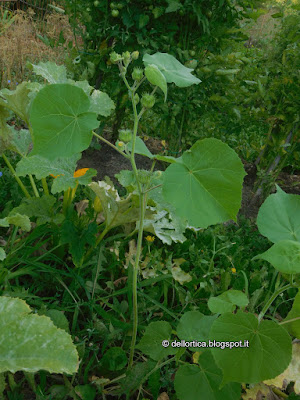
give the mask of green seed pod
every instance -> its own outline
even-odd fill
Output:
[[[115,52],[112,52],[110,55],[110,60],[112,64],[117,64],[118,62],[123,60],[123,57],[119,54]]]
[[[143,71],[141,68],[134,68],[133,72],[132,73],[132,79],[139,82],[143,77],[144,76]]]
[[[134,53],[133,51],[131,55],[132,59],[133,60],[137,60],[139,57],[139,52],[138,51],[134,51]]]
[[[134,97],[135,104],[137,105],[139,103],[140,99],[138,94],[136,93]]]
[[[138,180],[141,184],[145,184],[149,183],[150,179],[151,172],[146,170],[139,170],[138,173]]]
[[[132,139],[132,131],[128,129],[122,129],[120,130],[119,131],[119,140],[122,142],[127,143],[131,141]]]
[[[128,66],[131,60],[131,56],[129,51],[124,52],[122,54],[122,58],[123,56],[125,66]]]
[[[147,109],[151,109],[154,106],[155,102],[155,96],[151,94],[147,93],[146,93],[144,94],[143,95],[141,101],[142,106]]]

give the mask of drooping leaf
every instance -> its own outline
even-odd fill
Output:
[[[145,54],[143,60],[145,66],[152,64],[156,65],[165,77],[168,83],[174,82],[176,86],[181,87],[186,87],[190,86],[194,84],[198,84],[202,81],[191,74],[193,69],[188,68],[183,65],[175,58],[173,56],[166,53],[160,53],[158,52],[153,55]]]
[[[236,216],[241,204],[242,183],[245,173],[242,163],[235,152],[225,144],[216,139],[204,139],[196,142],[191,149],[184,153],[179,163],[171,164],[164,173],[164,178],[162,191],[164,198],[176,208],[176,214],[187,219],[190,225],[199,228],[205,228],[211,225],[226,221],[230,219],[236,220]]]
[[[283,240],[278,242],[277,242],[269,249],[265,252],[254,257],[253,260],[258,259],[262,259],[267,261],[271,263],[274,268],[281,272],[288,274],[295,274],[300,273],[300,242],[289,240]]]
[[[218,366],[223,370],[223,379],[222,384],[229,382],[254,383],[273,378],[285,370],[291,360],[292,348],[291,338],[284,328],[272,321],[264,320],[259,323],[255,315],[250,313],[244,313],[238,309],[237,314],[226,313],[220,316],[213,324],[210,333],[210,337],[212,341],[221,342],[240,342],[243,346],[248,339],[249,347],[217,348],[211,348],[212,353]]]
[[[249,301],[246,295],[242,292],[238,290],[229,290],[216,297],[211,297],[208,301],[208,307],[212,313],[223,314],[227,312],[231,312],[235,310],[236,306],[241,307],[245,307],[248,305]]]
[[[298,290],[298,292],[294,300],[292,307],[287,316],[282,322],[285,322],[290,320],[294,320],[294,321],[287,323],[283,324],[282,326],[286,329],[287,329],[289,333],[299,339],[300,339],[300,290]]]
[[[237,383],[229,383],[220,389],[220,385],[222,380],[222,371],[217,366],[210,352],[205,352],[199,356],[198,365],[189,365],[187,364],[179,367],[178,371],[176,372],[174,384],[176,393],[178,400],[202,400],[205,395],[205,400],[239,400],[241,395],[241,386]]]
[[[274,243],[284,240],[292,240],[300,242],[300,196],[293,194],[287,194],[277,185],[277,191],[275,194],[271,194],[260,207],[257,219],[257,225],[261,234],[265,236]]]
[[[53,62],[48,61],[46,62],[41,62],[40,61],[38,65],[32,64],[33,70],[33,72],[47,80],[50,84],[63,83],[67,82],[66,68],[62,65],[58,65]]]
[[[217,316],[206,316],[198,311],[189,311],[184,314],[180,319],[179,323],[176,330],[178,336],[181,340],[190,341],[197,341],[201,342],[208,341],[211,327]],[[195,352],[199,351],[199,348],[195,347],[190,347],[189,349]],[[203,351],[202,347],[200,350]]]
[[[163,347],[162,343],[165,339],[170,341],[172,329],[171,325],[165,321],[157,321],[149,324],[146,329],[144,335],[136,347],[144,353],[149,356],[154,360],[158,361],[165,357],[176,353],[178,349],[171,347],[171,342],[168,347]]]
[[[145,71],[145,75],[149,82],[154,85],[159,87],[163,92],[165,95],[165,102],[167,98],[167,84],[165,76],[162,73],[155,64],[150,64],[146,66]]]
[[[31,314],[31,310],[27,304],[22,300],[17,298],[11,298],[2,296],[0,299],[0,352],[1,356],[0,361],[0,373],[8,371],[14,373],[21,370],[28,372],[36,372],[40,370],[45,370],[51,373],[63,373],[72,374],[76,372],[78,368],[78,356],[76,348],[72,342],[71,336],[61,329],[57,329],[48,317]]]
[[[11,110],[16,114],[24,121],[28,124],[29,118],[29,108],[31,100],[29,95],[31,91],[30,87],[30,83],[26,82],[22,82],[15,90],[3,89],[0,92],[0,105],[6,107]],[[4,98],[5,100],[1,99]]]
[[[51,190],[53,194],[61,192],[70,188],[75,188],[76,184],[88,185],[91,181],[92,177],[96,175],[97,171],[93,169],[89,169],[83,176],[78,177],[74,177],[77,162],[81,156],[80,154],[75,154],[67,158],[59,158],[51,160],[47,158],[37,155],[21,159],[17,164],[16,171],[18,176],[35,175],[38,180],[53,175],[53,182]]]
[[[39,91],[32,103],[30,114],[30,120],[33,131],[33,138],[34,148],[30,155],[38,155],[51,160],[61,157],[69,157],[88,148],[92,138],[92,130],[99,126],[96,113],[89,112],[90,102],[89,98],[81,88],[67,84],[53,84],[45,87]]]
[[[12,224],[13,225],[18,226],[23,230],[28,232],[31,230],[31,226],[30,221],[27,215],[22,215],[18,213],[14,213],[13,215],[10,215],[4,218],[5,219],[0,219],[0,226],[5,227],[7,227]]]

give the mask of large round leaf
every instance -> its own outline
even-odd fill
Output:
[[[171,164],[164,173],[163,194],[167,202],[171,203],[176,209],[176,214],[187,219],[190,225],[199,228],[205,228],[211,225],[226,221],[230,219],[236,220],[236,216],[241,204],[242,184],[245,173],[242,163],[235,152],[228,146],[222,142],[216,139],[205,139],[196,142],[191,149],[185,152],[182,156],[179,162]]]
[[[29,372],[36,372],[40,370],[46,370],[52,373],[65,373],[72,374],[78,370],[78,355],[70,335],[63,330],[56,328],[52,321],[47,317],[34,314],[30,314],[31,311],[28,305],[21,299],[5,297],[0,297],[0,373],[8,371],[14,373],[21,370]]]
[[[284,328],[272,321],[265,320],[260,323],[254,314],[246,313],[238,310],[237,314],[226,313],[221,316],[214,322],[210,333],[211,341],[222,342],[233,342],[242,341],[243,345],[245,340],[249,340],[249,347],[219,348],[212,348],[211,350],[217,364],[223,370],[223,380],[222,385],[228,382],[255,383],[264,380],[274,378],[286,369],[291,359],[292,351],[292,343],[289,335]]]
[[[222,379],[222,371],[217,367],[213,358],[210,352],[206,352],[201,354],[198,361],[199,365],[186,365],[180,366],[176,374],[174,384],[177,397],[180,400],[239,400],[241,395],[241,388],[240,384],[234,383],[230,383],[219,389]]]
[[[54,84],[47,86],[40,90],[33,101],[30,114],[30,120],[33,130],[33,139],[34,147],[31,155],[39,155],[49,159],[53,159],[61,157],[68,157],[83,151],[89,146],[92,136],[92,130],[98,127],[97,114],[93,112],[88,112],[90,105],[90,101],[88,97],[81,88],[67,84]]]
[[[283,240],[291,240],[300,241],[300,196],[293,194],[287,194],[277,186],[277,193],[273,194],[268,197],[260,208],[257,219],[257,225],[261,234],[265,236],[274,243]]]

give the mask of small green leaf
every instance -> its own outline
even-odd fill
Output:
[[[188,68],[183,65],[175,58],[173,56],[166,53],[160,53],[158,52],[153,55],[145,54],[143,60],[145,66],[155,64],[165,77],[168,83],[174,82],[176,86],[181,87],[186,87],[190,86],[194,84],[198,84],[202,81],[190,73],[194,70],[189,68]]]
[[[158,361],[165,357],[176,353],[177,349],[171,347],[171,343],[167,348],[163,347],[162,342],[165,340],[170,340],[172,329],[171,325],[165,321],[157,321],[149,324],[145,331],[144,335],[141,340],[137,346],[137,348],[150,357],[154,360]]]
[[[111,371],[117,371],[122,370],[126,366],[128,361],[127,358],[126,353],[122,348],[118,347],[111,347],[110,349],[106,351],[101,360],[101,365]]]
[[[137,136],[136,138],[135,149],[135,153],[138,154],[145,156],[151,159],[154,158],[153,154],[151,153],[147,147],[144,142],[141,138]],[[129,142],[128,145],[128,150],[131,151],[132,151],[132,142]]]
[[[22,215],[18,213],[14,213],[13,215],[10,215],[4,218],[5,219],[0,219],[0,226],[7,227],[11,224],[17,226],[18,226],[23,230],[29,232],[31,229],[31,224],[29,219],[27,215]]]
[[[253,260],[258,259],[262,259],[267,261],[271,263],[275,269],[281,272],[288,274],[296,274],[300,273],[300,242],[289,240],[283,240],[276,243],[269,249],[265,252],[254,257]]]
[[[226,221],[230,219],[236,220],[236,216],[241,204],[242,184],[245,172],[241,161],[235,152],[225,144],[218,140],[211,138],[197,141],[191,148],[183,154],[179,162],[174,163],[169,166],[164,173],[164,178],[162,192],[165,200],[176,208],[176,214],[188,220],[189,225],[199,228],[206,228],[211,225]]]
[[[29,130],[25,129],[20,129],[22,130],[18,131],[14,129],[12,132],[13,132],[10,148],[12,150],[16,152],[17,152],[24,157],[28,154],[30,145],[32,144],[31,136]]]
[[[53,207],[56,202],[56,198],[53,196],[41,196],[43,197],[35,198],[37,197],[27,199],[23,199],[21,204],[17,207],[12,210],[9,215],[13,215],[17,213],[28,216],[30,218],[37,217],[37,225],[41,225],[45,223],[53,221],[55,217]]]
[[[15,90],[3,89],[0,92],[0,105],[6,107],[11,110],[16,114],[24,121],[28,123],[29,120],[28,115],[29,110],[29,106],[31,102],[30,95],[29,97],[31,91],[29,82],[22,82]],[[1,99],[2,96],[5,100]]]
[[[103,92],[98,90],[94,90],[90,96],[91,104],[89,111],[100,115],[106,117],[110,116],[113,111],[115,108],[114,102],[111,99],[107,94]]]
[[[287,329],[290,334],[294,336],[298,339],[300,339],[300,290],[298,290],[298,292],[294,300],[292,308],[285,319],[281,322],[284,322],[295,319],[297,320],[288,323],[284,323],[282,326],[286,329]]]
[[[175,12],[181,9],[182,8],[182,4],[178,1],[180,0],[167,0],[168,4],[168,7],[167,7],[165,12],[168,13]]]
[[[32,64],[33,70],[33,72],[47,80],[50,84],[63,83],[65,83],[67,80],[66,70],[65,66],[61,65],[60,66],[48,61],[49,62],[40,62],[38,65]]]
[[[40,370],[45,370],[51,373],[63,373],[72,374],[76,372],[78,368],[78,354],[70,336],[65,331],[56,328],[52,322],[48,317],[31,314],[31,309],[23,300],[16,298],[3,297],[0,297],[0,324],[1,328],[0,337],[0,373],[8,371],[14,373],[21,370],[34,373]]]
[[[229,290],[216,297],[211,297],[208,301],[208,307],[212,313],[218,314],[223,314],[227,312],[231,312],[235,310],[236,306],[241,307],[245,307],[248,305],[249,301],[246,295],[242,292],[238,290]]]
[[[75,392],[79,397],[82,400],[94,400],[96,395],[96,388],[95,388],[92,386],[87,384],[85,385],[78,385],[74,387]]]
[[[174,384],[177,397],[180,400],[203,400],[203,396],[205,393],[205,400],[239,400],[241,397],[241,385],[237,383],[230,383],[219,389],[222,379],[222,371],[217,366],[210,352],[206,352],[200,355],[198,362],[199,365],[181,365],[176,373]]]
[[[222,385],[229,382],[256,383],[268,379],[274,378],[286,369],[290,362],[292,354],[292,343],[289,335],[284,328],[272,321],[266,320],[259,323],[255,315],[238,310],[236,314],[227,313],[222,315],[213,323],[210,334],[211,341],[222,342],[240,342],[249,341],[249,347],[217,348],[211,348],[212,353],[218,366],[223,370],[223,378]]]
[[[69,157],[88,148],[92,138],[92,130],[98,127],[97,114],[93,112],[89,112],[90,106],[90,99],[81,88],[68,84],[53,84],[45,87],[39,91],[32,103],[30,115],[30,122],[33,129],[33,139],[34,147],[29,156],[38,155],[51,160],[61,157]]]
[[[155,64],[150,64],[146,66],[145,71],[145,75],[150,83],[154,85],[159,87],[163,92],[165,95],[165,102],[167,98],[167,84],[165,76],[162,73]]]
[[[293,194],[287,194],[277,185],[277,191],[275,194],[271,194],[260,207],[257,219],[257,225],[260,233],[265,236],[274,243],[284,240],[291,240],[300,241],[300,196]]]
[[[6,258],[6,254],[3,248],[1,246],[0,249],[0,261],[2,261]]]
[[[44,315],[45,315],[50,318],[56,327],[62,329],[68,333],[70,333],[69,324],[69,323],[63,311],[58,310],[54,309],[50,309],[46,311]]]

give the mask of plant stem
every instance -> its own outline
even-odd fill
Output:
[[[48,195],[49,195],[49,191],[48,186],[46,179],[47,178],[42,178],[42,184],[44,191],[45,194]]]
[[[30,173],[29,177],[31,184],[32,187],[35,195],[36,197],[40,197],[35,183],[32,175]]]
[[[4,160],[10,171],[16,180],[20,187],[23,192],[27,198],[31,198],[30,194],[29,193],[20,179],[16,174],[16,173],[13,167],[6,156],[4,155],[6,154],[2,154],[2,156]]]
[[[258,317],[259,322],[260,322],[271,305],[278,295],[279,295],[283,292],[293,287],[292,283],[282,287],[275,291],[268,301],[266,303],[263,308]]]
[[[120,150],[114,145],[107,140],[101,136],[97,134],[94,132],[92,132],[95,137],[96,137],[108,145],[121,154],[126,158],[129,159],[129,156],[125,154],[125,153]]]

